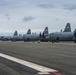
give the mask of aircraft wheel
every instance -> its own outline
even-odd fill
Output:
[[[56,42],[59,43],[59,41]]]
[[[76,43],[76,41],[73,42]]]
[[[23,41],[26,42],[26,40]]]
[[[54,43],[54,41],[51,42]]]

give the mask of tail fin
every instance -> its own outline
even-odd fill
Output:
[[[31,30],[29,29],[28,28],[27,34],[31,34]]]
[[[44,33],[44,35],[48,34],[48,27],[45,27],[45,29],[43,33]]]
[[[71,28],[70,23],[67,23],[67,24],[63,32],[71,32]]]
[[[17,36],[19,34],[17,33],[19,32],[15,31],[13,36]]]

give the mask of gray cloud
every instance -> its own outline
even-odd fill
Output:
[[[9,14],[5,14],[5,16],[9,16]]]
[[[10,19],[10,15],[9,14],[5,14],[5,16],[7,19],[8,22]]]
[[[56,7],[52,4],[41,4],[37,5],[37,6],[44,9],[52,8]]]
[[[24,0],[0,0],[0,7],[1,9],[5,8],[3,9],[8,8],[15,8],[21,6],[21,5]]]
[[[71,10],[76,10],[76,4],[74,5],[69,5],[71,4],[67,5],[69,4],[65,5],[64,4],[64,9]]]
[[[22,20],[25,22],[31,21],[35,19],[36,17],[29,16],[25,16]]]
[[[56,20],[57,21],[59,21],[58,17]]]

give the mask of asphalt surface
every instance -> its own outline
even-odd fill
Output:
[[[45,66],[49,68],[51,68],[57,70],[63,75],[76,75],[76,44],[72,42],[66,42],[68,43],[63,42],[59,43],[41,42],[42,43],[33,42],[35,43],[31,42],[10,42],[6,41],[5,43],[4,41],[2,42],[1,40],[0,45],[0,53],[8,54],[9,55],[25,60],[35,63],[40,65]],[[14,62],[8,60],[1,57],[0,58],[0,75],[39,75],[36,73],[38,72],[29,68]]]

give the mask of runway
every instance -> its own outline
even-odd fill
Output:
[[[59,43],[42,42],[41,43],[33,42],[35,43],[31,42],[11,42],[5,41],[7,42],[2,41],[4,42],[0,42],[0,53],[2,53],[16,58],[30,62],[43,66],[47,68],[53,69],[58,71],[56,72],[58,73],[53,73],[47,74],[50,75],[61,75],[59,74],[64,75],[76,75],[76,44],[72,42],[66,43],[63,42]],[[0,75],[39,75],[38,73],[39,71],[33,69],[15,62],[10,60],[5,59],[7,58],[0,57]],[[46,74],[46,73],[44,75],[48,75]]]

